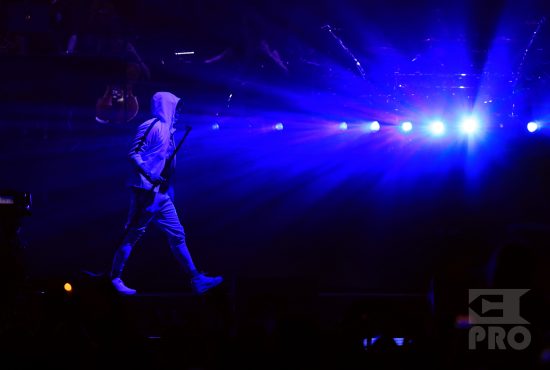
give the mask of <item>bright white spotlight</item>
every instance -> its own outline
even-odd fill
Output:
[[[212,129],[213,130],[219,130],[220,127],[218,123],[214,123],[214,125],[213,123],[211,127]]]
[[[380,130],[380,123],[378,121],[375,121],[371,122],[369,127],[371,131],[375,132]]]
[[[342,130],[347,130],[348,128],[348,124],[345,122],[341,122],[339,125],[339,129]]]
[[[536,131],[539,127],[538,123],[532,121],[527,124],[527,130],[532,133]]]
[[[476,132],[479,128],[479,124],[478,120],[474,117],[469,117],[464,119],[463,119],[460,126],[461,131],[466,134],[472,134]]]
[[[279,131],[284,129],[284,127],[282,123],[280,121],[278,124],[277,122],[274,126],[274,129],[276,130],[280,130]]]
[[[435,121],[430,124],[430,130],[434,136],[435,135],[439,136],[445,133],[445,126],[443,122],[441,121]]]
[[[404,132],[410,132],[412,129],[412,123],[410,121],[406,121],[401,124],[401,127]]]

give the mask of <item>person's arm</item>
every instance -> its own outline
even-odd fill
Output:
[[[143,160],[142,155],[147,147],[153,141],[158,134],[158,132],[153,128],[147,132],[149,126],[145,125],[141,125],[132,143],[128,157],[139,173],[145,177],[148,181],[154,185],[158,185],[166,180],[162,176],[153,174],[147,169],[146,162]]]

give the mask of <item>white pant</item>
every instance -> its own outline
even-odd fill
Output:
[[[151,220],[165,233],[172,251],[178,261],[188,273],[196,270],[186,244],[184,229],[180,221],[171,197],[167,194],[163,193],[159,193],[139,188],[132,188],[132,196],[124,238],[116,252],[114,258],[111,273],[112,278],[120,277],[133,247],[139,240],[145,232]]]

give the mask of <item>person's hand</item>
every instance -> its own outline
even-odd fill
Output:
[[[163,177],[162,176],[153,174],[149,172],[146,175],[147,180],[153,184],[155,186],[157,186],[166,182],[166,179]]]

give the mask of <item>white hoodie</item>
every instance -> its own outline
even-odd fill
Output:
[[[135,170],[130,181],[130,186],[151,190],[153,186],[146,178],[143,174],[148,172],[154,175],[160,176],[164,168],[166,161],[175,149],[175,145],[173,137],[176,108],[180,98],[169,92],[157,92],[152,96],[151,103],[151,113],[155,117],[146,121],[139,125],[128,156],[134,166]],[[153,123],[155,124],[145,138],[143,137],[149,127]],[[175,166],[175,157],[171,164],[172,170]],[[158,186],[153,190],[158,191]]]

